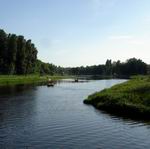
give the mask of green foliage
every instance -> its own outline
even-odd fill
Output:
[[[46,75],[42,76],[38,75],[0,75],[0,86],[12,85],[25,84],[35,84],[40,83],[44,84],[42,83],[47,83],[48,78],[50,78],[55,81],[56,80],[58,80],[66,78],[71,78],[67,76],[50,76]]]
[[[139,77],[135,77],[129,81],[126,82],[118,85],[116,85],[108,89],[105,89],[101,91],[89,96],[88,99],[85,100],[84,103],[91,104],[98,108],[102,109],[106,109],[107,111],[118,112],[118,113],[122,112],[128,114],[138,114],[143,117],[145,116],[149,118],[150,118],[150,78],[148,75],[147,77],[143,76],[137,76]]]
[[[38,52],[35,46],[32,42],[31,40],[27,40],[22,36],[18,36],[14,34],[7,34],[2,30],[0,30],[0,74],[6,74],[13,75],[17,74],[18,75],[37,74],[46,75],[44,74],[54,75],[59,74],[64,75],[65,69],[61,67],[58,67],[52,64],[41,62],[43,61],[37,60],[37,54]]]
[[[0,30],[0,73],[2,73],[6,74],[7,72],[7,68],[6,70],[7,66],[7,55],[8,47],[7,34],[3,31],[5,30]]]
[[[8,37],[8,52],[7,61],[8,65],[7,63],[8,67],[8,74],[14,74],[16,69],[16,65],[14,64],[16,64],[16,60],[17,48],[17,36],[14,34],[10,35]]]
[[[40,83],[45,82],[47,81],[47,77],[46,76],[42,77],[38,75],[29,75],[27,76],[23,75],[0,75],[0,86],[7,85],[12,85],[21,84]]]
[[[26,41],[23,36],[17,36],[14,34],[7,34],[2,30],[0,30],[0,74],[27,74],[34,73],[34,70],[37,57],[37,51],[33,43],[32,45],[31,40]]]
[[[43,75],[50,74],[48,75],[53,75],[62,74],[58,72],[58,70],[62,69],[52,64],[41,62],[43,61],[37,60],[36,63],[35,68],[35,72],[40,74]]]
[[[121,78],[128,78],[133,75],[144,75],[148,73],[148,68],[147,64],[143,62],[143,61],[139,59],[132,58],[128,60],[124,63],[119,62],[121,61],[113,62],[113,64],[111,60],[107,60],[105,65],[98,65],[90,66],[82,67],[84,66],[72,68],[66,68],[68,69],[68,73],[72,75],[96,75],[107,76]]]
[[[107,60],[105,66],[105,74],[108,75],[112,75],[112,65],[111,60]]]
[[[25,70],[25,74],[26,74],[30,73],[28,74],[34,73],[35,69],[36,62],[37,56],[37,51],[34,45],[34,44],[31,43],[31,40],[27,40],[25,47],[26,45],[26,51],[25,49],[26,54],[25,61],[26,65],[24,66],[26,67]]]

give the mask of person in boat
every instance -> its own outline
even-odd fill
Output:
[[[49,77],[48,82],[52,82],[52,81]]]
[[[78,82],[79,81],[77,77],[75,80],[75,82]]]
[[[49,77],[48,81],[47,86],[54,86],[54,83]]]

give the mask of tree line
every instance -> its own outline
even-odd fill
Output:
[[[30,39],[28,40],[25,39],[24,36],[13,34],[6,34],[4,30],[0,29],[0,74],[19,74],[17,75],[26,74],[35,74],[35,73],[43,75],[47,74],[52,75],[95,75],[112,76],[119,77],[135,75],[141,74],[144,75],[150,73],[150,66],[143,62],[142,60],[134,58],[129,59],[125,62],[120,62],[119,60],[115,62],[112,62],[112,60],[107,60],[105,64],[100,65],[96,65],[83,67],[84,66],[78,67],[73,67],[65,68],[48,63],[45,63],[40,60],[37,59],[37,54],[38,52],[35,46]]]
[[[0,29],[0,74],[5,74],[12,75],[16,74],[18,75],[37,74],[45,75],[46,74],[52,75],[57,74],[61,75],[64,74],[64,68],[57,66],[53,64],[42,62],[42,61],[37,59],[37,53],[38,53],[37,49],[30,39],[28,40],[25,39],[24,36],[20,35],[18,36],[15,34],[7,34],[4,30]]]
[[[65,68],[58,66],[55,65],[51,63],[45,63],[40,60],[37,60],[36,62],[35,69],[35,73],[37,73],[41,75],[48,75],[46,74],[51,75],[66,75],[68,74],[63,72],[65,72]]]
[[[148,74],[149,70],[148,68],[149,68],[147,64],[142,61],[142,60],[134,58],[130,58],[132,59],[129,59],[125,62],[116,61],[112,62],[112,60],[107,60],[105,64],[101,65],[97,65],[82,67],[84,66],[72,68],[68,68],[68,71],[70,75],[101,75],[106,76],[121,77],[128,77],[132,75],[144,75]]]

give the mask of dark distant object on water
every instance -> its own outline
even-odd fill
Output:
[[[53,81],[50,79],[48,79],[47,87],[48,86],[49,87],[53,87],[54,85],[54,81]]]
[[[79,82],[78,77],[77,79],[76,77],[75,82]]]
[[[54,83],[49,83],[48,82],[47,87],[53,87],[54,85]]]

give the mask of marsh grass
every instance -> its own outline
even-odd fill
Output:
[[[97,108],[100,109],[113,113],[115,113],[121,115],[127,115],[131,117],[143,118],[145,119],[146,118],[150,119],[150,76],[136,76],[138,77],[134,77],[130,80],[124,83],[116,85],[108,89],[105,89],[99,92],[97,92],[89,96],[88,97],[84,102],[86,104],[91,104]]]
[[[32,75],[0,75],[0,86],[11,85],[26,84],[42,83],[46,83],[49,77],[50,78],[53,80],[57,80],[65,78],[67,78],[67,76],[52,76],[44,75],[46,76]]]

